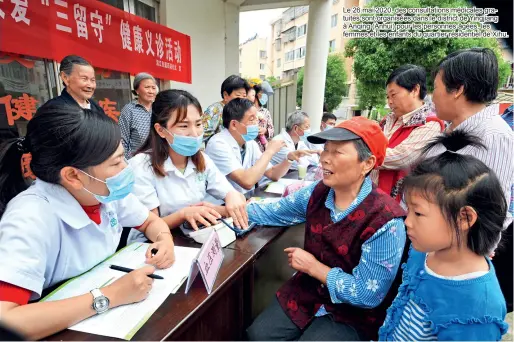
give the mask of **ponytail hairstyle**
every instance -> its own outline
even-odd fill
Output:
[[[42,181],[54,184],[60,184],[60,172],[63,167],[70,166],[83,170],[100,164],[109,158],[119,147],[121,139],[120,129],[117,123],[95,108],[90,109],[82,109],[75,105],[59,103],[59,104],[50,103],[38,109],[36,114],[28,123],[26,137],[10,139],[3,142],[0,146],[0,217],[2,216],[9,201],[19,193],[27,189],[28,185],[22,175],[21,164],[21,158],[24,153],[31,153],[32,157],[30,167],[33,174]]]
[[[155,126],[156,122],[166,129],[169,120],[172,119],[172,127],[184,120],[187,116],[187,109],[189,105],[192,105],[199,111],[200,115],[204,115],[199,101],[194,96],[186,91],[173,89],[171,90],[165,90],[158,93],[152,107],[152,111],[150,133],[147,139],[137,153],[145,153],[150,155],[152,167],[156,175],[163,177],[167,176],[164,170],[164,163],[169,156],[169,150],[170,146],[168,142],[165,138],[161,138],[156,131]],[[205,164],[205,160],[201,151],[190,157],[198,172],[204,172],[206,168]]]
[[[467,206],[473,208],[477,214],[477,220],[468,230],[466,245],[471,250],[478,255],[487,256],[495,247],[499,241],[507,210],[507,204],[499,181],[494,172],[481,161],[470,155],[456,153],[463,148],[471,146],[485,149],[479,138],[461,130],[457,130],[450,133],[446,133],[435,139],[426,146],[425,153],[438,144],[443,144],[447,151],[438,156],[426,159],[419,163],[403,181],[404,197],[413,192],[438,205],[445,219],[456,232],[458,246],[461,246],[462,234],[458,224],[461,209]]]

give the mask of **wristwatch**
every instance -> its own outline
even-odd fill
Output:
[[[93,301],[92,308],[98,313],[96,314],[101,314],[105,312],[109,309],[110,300],[105,296],[103,294],[100,290],[100,289],[97,288],[90,291],[93,296]]]

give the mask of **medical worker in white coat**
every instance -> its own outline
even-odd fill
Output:
[[[203,134],[202,109],[197,99],[187,91],[179,90],[165,90],[158,94],[153,104],[150,135],[138,154],[129,161],[135,171],[135,182],[134,193],[146,207],[162,217],[170,228],[175,228],[187,220],[195,230],[201,224],[208,226],[215,224],[220,214],[206,203],[202,203],[208,195],[225,202],[227,211],[238,227],[247,228],[248,224],[245,197],[236,191],[209,157],[200,150]],[[129,240],[134,238],[132,231]]]
[[[119,126],[97,108],[83,109],[73,105],[57,104],[43,107],[28,124],[26,137],[4,141],[0,147],[0,314],[3,323],[31,340],[41,339],[71,326],[89,317],[118,306],[138,302],[146,298],[152,287],[153,279],[146,276],[154,272],[155,268],[169,268],[174,261],[174,243],[168,227],[164,221],[150,211],[131,193],[134,180],[133,170],[125,162]],[[111,284],[68,299],[44,302],[30,302],[41,298],[43,291],[85,272],[116,252],[123,227],[137,227],[152,243],[146,254],[146,266],[126,274]],[[37,180],[28,188],[22,173],[22,155],[31,153],[30,169]],[[159,251],[154,255],[150,252],[154,248]]]

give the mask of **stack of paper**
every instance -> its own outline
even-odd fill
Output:
[[[159,307],[169,295],[177,292],[188,276],[192,262],[197,256],[200,249],[175,246],[175,263],[168,269],[156,270],[155,274],[162,276],[163,280],[156,279],[147,299],[141,302],[110,309],[106,313],[94,316],[71,327],[69,329],[98,335],[107,336],[130,340],[143,325]],[[100,288],[110,284],[127,273],[109,269],[110,264],[136,269],[145,266],[145,254],[149,245],[145,243],[133,243],[89,271],[69,281],[43,299],[43,301],[52,301],[64,299],[84,294],[95,288]]]

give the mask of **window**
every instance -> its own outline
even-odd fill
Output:
[[[33,116],[38,108],[51,98],[57,95],[57,86],[52,62],[43,59],[21,56],[23,55],[4,55],[0,67],[0,143],[7,139],[25,136],[28,122]]]
[[[305,57],[305,47],[302,47],[295,50],[295,59],[299,59]]]
[[[129,73],[125,73],[114,71],[95,68],[96,88],[93,99],[102,107],[107,115],[116,121],[117,121],[123,107],[131,101],[131,90],[130,77]],[[159,86],[159,81],[157,80],[157,86]]]
[[[331,40],[329,43],[329,52],[334,52],[336,47],[336,42],[335,40]]]
[[[260,50],[259,55],[260,53],[260,58],[264,58],[263,59],[267,57],[267,55],[265,50]]]
[[[281,67],[281,59],[279,59],[281,58],[277,59],[277,68],[280,67]]]
[[[285,58],[286,62],[288,62],[294,60],[294,50],[290,51],[285,54]]]
[[[99,0],[102,2],[117,8],[123,10],[124,10],[124,1],[122,0]]]
[[[156,11],[154,7],[147,4],[141,1],[137,0],[135,0],[135,13],[136,15],[144,18],[149,20],[153,22],[156,22]]]
[[[331,21],[331,26],[332,28],[337,26],[338,18],[338,14],[334,14],[333,16],[332,14]]]
[[[239,51],[239,55],[240,57],[242,53],[242,49],[240,47]]]
[[[281,51],[282,43],[281,39],[279,38],[275,40],[275,51]]]
[[[305,24],[303,25],[298,27],[297,30],[297,37],[298,37],[302,36],[306,34],[307,26],[307,24]]]
[[[264,81],[266,77],[264,76],[266,75],[260,75],[259,78],[263,81]]]
[[[265,64],[261,63],[260,64],[260,69],[261,71],[265,70]]]

